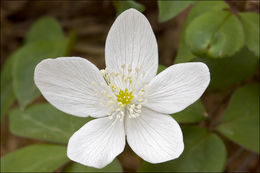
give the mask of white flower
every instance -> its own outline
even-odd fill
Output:
[[[152,163],[158,163],[168,161],[179,157],[184,148],[182,132],[180,127],[176,121],[169,114],[179,112],[194,102],[202,95],[209,83],[210,78],[209,71],[206,65],[202,63],[184,63],[171,66],[156,76],[158,65],[158,51],[156,39],[148,20],[139,12],[133,9],[129,9],[121,14],[116,20],[109,31],[106,42],[105,49],[106,64],[107,68],[99,71],[97,67],[87,60],[79,57],[63,57],[55,59],[47,59],[40,62],[35,69],[34,79],[37,86],[45,98],[53,105],[60,110],[69,114],[81,117],[91,116],[98,119],[90,121],[73,134],[69,141],[68,146],[67,154],[70,159],[81,164],[98,168],[102,168],[111,162],[118,155],[124,150],[126,138],[129,145],[135,153],[145,160]]]

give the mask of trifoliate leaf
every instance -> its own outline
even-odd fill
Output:
[[[26,37],[25,43],[27,44],[28,43],[37,41],[42,40],[51,40],[64,39],[62,29],[59,24],[54,18],[50,17],[43,17],[34,23],[30,29]],[[9,107],[11,106],[15,99],[14,91],[13,90],[12,67],[14,63],[15,59],[15,54],[18,52],[19,55],[20,50],[18,50],[9,57],[8,56],[7,61],[4,66],[2,71],[1,72],[1,121],[7,112]]]
[[[184,10],[185,9],[195,1],[168,1],[158,0],[159,14],[159,20],[160,22],[164,22],[174,17]]]
[[[65,55],[67,51],[68,39],[63,39],[61,40],[41,41],[33,42],[24,46],[18,50],[14,57],[15,59],[13,65],[13,84],[14,92],[18,100],[19,105],[23,109],[40,95],[39,91],[36,87],[33,80],[34,74],[34,70],[37,64],[42,60],[48,58],[56,58]]]
[[[42,17],[33,24],[28,33],[26,37],[25,42],[28,43],[36,41],[45,40],[57,40],[62,39],[64,38],[62,29],[58,22],[55,18],[49,17]]]
[[[206,63],[209,68],[210,73],[211,75],[211,79],[209,87],[211,89],[217,89],[226,88],[244,80],[245,79],[251,76],[256,72],[258,68],[259,60],[255,55],[246,48],[243,48],[242,50],[237,53],[234,56],[221,59],[197,58],[193,61],[200,61]]]
[[[243,47],[244,43],[244,33],[242,25],[239,20],[236,16],[227,11],[215,11],[211,12],[207,12],[193,20],[187,28],[185,38],[185,40],[189,47],[192,53],[196,55],[201,57],[218,58],[228,57],[233,55]]]
[[[259,55],[259,19],[259,14],[255,13],[245,12],[244,13],[240,13],[241,20],[244,28],[245,36],[246,45],[248,46],[249,50],[253,51],[259,58]]]
[[[7,58],[7,59],[1,72],[1,121],[2,121],[4,117],[7,113],[10,107],[13,103],[15,101],[15,97],[13,89],[12,69],[12,67],[14,60],[14,54]]]
[[[64,146],[55,145],[47,144],[36,144],[38,145],[33,145],[22,148],[9,153],[1,158],[1,172],[52,172],[63,165],[67,162],[69,161],[69,160],[66,155],[66,147]]]
[[[229,139],[242,146],[254,152],[259,153],[259,84],[250,84],[252,85],[247,85],[236,90],[232,97],[226,110],[223,116],[220,124],[217,128],[218,131]]]
[[[52,142],[63,143],[67,143],[69,139],[72,135],[75,132],[92,118],[81,118],[66,114],[58,110],[49,104],[37,104],[28,108],[24,111],[17,109],[13,110],[10,115],[10,128],[12,133],[16,135],[30,138],[44,140]]]
[[[229,8],[228,4],[223,1],[201,1],[197,3],[196,3],[189,13],[182,27],[179,45],[179,47],[176,58],[175,59],[175,63],[181,63],[190,61],[196,57],[196,56],[191,53],[190,49],[185,41],[184,37],[185,35],[187,26],[197,17],[207,12],[214,11],[222,11],[223,9],[227,9]]]

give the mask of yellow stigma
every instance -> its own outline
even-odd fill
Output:
[[[123,103],[121,104],[126,105],[130,103],[131,103],[131,102],[133,98],[132,91],[130,93],[127,88],[126,90],[125,88],[125,90],[126,91],[120,90],[118,95],[116,95],[117,99],[117,101]]]

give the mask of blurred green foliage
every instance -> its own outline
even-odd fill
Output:
[[[44,41],[38,41],[31,43],[27,44],[18,50],[16,52],[14,56],[13,71],[13,88],[19,104],[22,109],[23,109],[38,97],[41,95],[39,91],[34,84],[33,73],[34,75],[34,70],[37,64],[42,60],[46,58],[52,58],[64,56],[66,55],[66,47],[68,44],[68,40],[64,39],[59,40]]]
[[[159,14],[158,18],[159,22],[165,22],[173,18],[187,8],[191,6],[182,28],[178,52],[174,63],[180,63],[194,61],[206,63],[210,69],[211,81],[208,91],[217,90],[223,91],[229,88],[239,87],[233,94],[225,111],[222,115],[217,127],[211,127],[211,132],[197,125],[206,124],[210,119],[202,101],[199,100],[184,110],[171,116],[180,123],[184,123],[183,128],[185,148],[184,152],[178,159],[163,163],[154,165],[144,162],[138,170],[140,172],[188,172],[192,171],[201,172],[220,172],[224,170],[227,156],[225,145],[216,131],[232,141],[251,151],[259,153],[259,84],[243,84],[254,75],[259,68],[259,14],[248,12],[240,12],[234,13],[226,2],[222,1],[158,1]],[[1,158],[1,171],[6,172],[10,171],[35,172],[52,172],[68,163],[61,172],[123,172],[118,160],[114,160],[111,164],[102,169],[89,168],[70,161],[66,155],[66,147],[59,144],[66,144],[72,134],[92,118],[74,117],[61,112],[49,104],[33,104],[40,94],[33,81],[34,68],[40,61],[46,58],[54,58],[67,55],[72,47],[74,39],[73,34],[66,38],[59,23],[53,17],[43,17],[34,23],[28,33],[22,46],[8,57],[1,71],[1,122],[6,114],[10,114],[9,119],[10,130],[14,134],[20,136],[58,144],[40,144],[28,146],[14,151]],[[128,8],[136,8],[141,12],[145,10],[145,6],[133,0],[127,1],[112,1],[118,15]],[[159,65],[158,73],[162,72],[167,66]],[[17,100],[19,105],[10,111],[11,106]]]
[[[10,129],[13,134],[20,136],[32,138],[51,142],[62,143],[67,143],[72,134],[89,121],[92,119],[90,117],[86,118],[82,118],[69,115],[62,112],[58,110],[49,104],[36,104],[32,106],[24,110],[24,111],[17,109],[12,110],[9,117]]]
[[[198,61],[206,63],[210,70],[211,76],[211,80],[210,84],[209,89],[224,89],[238,83],[251,76],[256,72],[259,67],[258,65],[259,63],[259,58],[256,56],[246,48],[244,48],[231,57],[229,57],[221,59],[199,58],[195,58],[194,61]]]
[[[12,71],[12,67],[14,60],[14,56],[12,55],[8,57],[6,62],[1,72],[1,123],[4,118],[4,117],[7,113],[10,107],[13,103],[15,101],[15,97],[13,89]]]
[[[240,13],[240,18],[242,22],[244,27],[244,31],[246,36],[246,44],[248,48],[252,51],[259,57],[259,21],[259,14],[247,12],[243,12],[245,13]]]
[[[240,88],[236,90],[232,97],[228,106],[221,120],[220,124],[217,128],[218,131],[229,139],[233,141],[254,152],[259,153],[259,84],[250,84]]]
[[[174,17],[184,10],[185,9],[190,5],[194,3],[194,1],[186,1],[188,0],[182,1],[170,1],[158,0],[159,16],[159,20],[160,22],[164,22]]]
[[[205,119],[207,115],[207,113],[201,100],[199,100],[197,101],[182,111],[174,114],[172,114],[172,116],[177,122],[182,123],[194,123],[199,122]]]
[[[25,41],[26,44],[32,42],[44,40],[44,41],[49,40],[59,40],[64,39],[64,37],[62,29],[60,25],[54,18],[50,17],[44,17],[36,21],[27,34]]]
[[[70,43],[69,45],[70,40],[64,37],[62,29],[58,22],[54,18],[48,17],[43,17],[36,22],[29,31],[25,39],[25,45],[15,52],[14,56],[13,71],[13,84],[14,92],[17,98],[19,105],[23,109],[38,97],[40,96],[40,93],[34,84],[33,76],[36,65],[42,60],[48,58],[52,58],[59,57],[67,55],[69,49]]]
[[[166,66],[159,64],[157,74],[161,72],[167,68]]]
[[[198,56],[202,57],[217,58],[221,58],[230,56],[237,52],[244,44],[244,34],[242,26],[240,22],[237,17],[230,12],[226,11],[215,11],[211,12],[208,12],[201,15],[193,20],[189,25],[186,30],[185,40],[189,47],[192,53]]]
[[[196,56],[192,54],[190,49],[187,44],[185,38],[186,33],[186,29],[193,20],[198,17],[205,13],[209,12],[220,11],[224,10],[229,8],[228,4],[222,1],[207,1],[203,2],[198,2],[190,11],[184,22],[183,27],[182,25],[181,35],[180,39],[178,52],[176,57],[175,59],[175,63],[179,63],[186,62],[190,61],[196,57]]]
[[[5,156],[6,157],[1,158],[1,172],[18,172],[16,171],[23,172],[51,172],[55,170],[70,160],[66,157],[66,147],[52,144],[36,144],[34,145],[28,146],[17,150],[10,153]]]
[[[62,170],[62,172],[78,173],[79,172],[122,172],[122,168],[119,161],[116,158],[114,161],[102,169],[98,169],[84,166],[80,164],[76,163],[75,162],[71,163]]]

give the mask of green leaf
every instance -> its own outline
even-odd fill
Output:
[[[164,22],[174,17],[184,10],[185,9],[195,1],[166,1],[158,0],[159,14],[159,20],[160,22]]]
[[[1,121],[2,121],[4,117],[7,113],[10,107],[13,103],[15,101],[15,97],[12,85],[13,85],[12,74],[12,66],[14,59],[14,54],[7,58],[7,59],[1,72],[1,109]]]
[[[184,23],[181,31],[181,35],[180,40],[179,47],[177,55],[175,59],[175,63],[180,63],[187,62],[195,58],[196,56],[192,54],[185,40],[186,29],[189,24],[197,17],[207,12],[214,11],[220,11],[224,9],[228,9],[229,8],[228,4],[223,1],[201,1],[197,3],[196,4],[193,8],[192,8],[187,17]]]
[[[80,164],[74,162],[65,167],[63,171],[61,172],[70,172],[74,173],[81,172],[123,172],[122,169],[122,168],[118,160],[116,158],[114,161],[105,167],[101,169],[100,169],[89,167],[84,166]]]
[[[193,20],[187,28],[185,38],[186,42],[190,48],[192,53],[198,56],[214,58],[221,58],[231,56],[235,54],[244,44],[244,34],[242,25],[236,16],[227,11],[214,11],[212,12],[208,12],[200,16]]]
[[[245,12],[244,13],[240,13],[241,20],[244,28],[245,36],[245,40],[247,47],[248,45],[249,50],[253,51],[259,58],[259,14],[255,13]]]
[[[48,58],[54,58],[66,55],[68,42],[66,38],[61,40],[43,41],[39,41],[28,44],[19,49],[15,55],[15,60],[13,64],[13,84],[14,92],[18,100],[20,107],[23,109],[40,95],[39,91],[34,84],[33,75],[34,77],[34,70],[37,64],[42,60]]]
[[[159,64],[158,67],[157,75],[158,74],[167,68],[166,66]]]
[[[251,76],[256,72],[258,68],[259,60],[255,55],[246,48],[243,48],[243,49],[234,55],[234,56],[222,59],[214,59],[198,58],[194,60],[196,61],[200,61],[206,63],[209,68],[211,76],[211,79],[209,87],[211,89],[217,89],[226,88],[244,80],[245,79]]]
[[[57,22],[55,18],[51,17],[42,17],[33,24],[28,33],[26,38],[25,43],[28,43],[36,41],[45,40],[59,40],[64,38],[62,29],[58,22]]]
[[[185,41],[184,36],[185,32],[185,28],[183,28],[181,32],[181,33],[178,51],[174,61],[176,63],[181,63],[188,62],[195,58],[196,56],[192,54],[188,46]]]
[[[206,111],[204,106],[201,100],[199,100],[197,101],[182,111],[171,115],[177,122],[182,123],[194,123],[199,122],[205,119],[206,117]]]
[[[16,135],[26,137],[54,142],[63,143],[67,143],[72,134],[89,121],[92,119],[90,118],[81,118],[66,114],[58,110],[49,104],[37,104],[28,108],[24,111],[17,109],[11,111],[10,116],[10,128],[12,133]]]
[[[22,148],[14,151],[10,153],[1,158],[1,172],[52,172],[67,162],[68,162],[68,159],[66,155],[66,147],[57,145],[45,144],[36,144],[38,145],[33,145]]]
[[[125,0],[123,1],[113,1],[113,4],[116,9],[117,13],[117,16],[123,12],[124,11],[128,9],[133,8],[141,12],[143,12],[145,10],[145,6],[139,3],[134,1],[135,0]]]
[[[218,131],[229,139],[238,144],[254,152],[259,153],[259,84],[251,84],[240,88],[236,90],[232,97],[226,110],[222,118],[221,123],[217,128]]]
[[[221,1],[219,1],[200,1],[197,3],[195,5],[191,10],[186,20],[187,20],[189,24],[194,19],[199,16],[205,13],[215,11],[223,11],[225,8],[226,10],[230,8],[228,4],[224,1],[219,0]]]
[[[186,126],[183,128],[184,138],[184,142],[185,146],[184,151],[178,159],[163,163],[159,164],[152,164],[145,162],[142,164],[138,172],[219,172],[223,171],[225,165],[226,157],[226,149],[224,144],[222,140],[217,135],[209,133],[205,129],[195,126]]]
[[[62,29],[59,24],[54,18],[50,17],[44,17],[40,19],[31,27],[31,28],[26,38],[26,43],[28,43],[41,40],[51,40],[64,39]],[[7,61],[4,66],[2,71],[1,72],[1,121],[2,121],[8,110],[15,100],[15,95],[13,90],[12,69],[13,64],[15,60],[16,53],[21,51],[19,50],[18,50],[9,57],[8,56]]]

